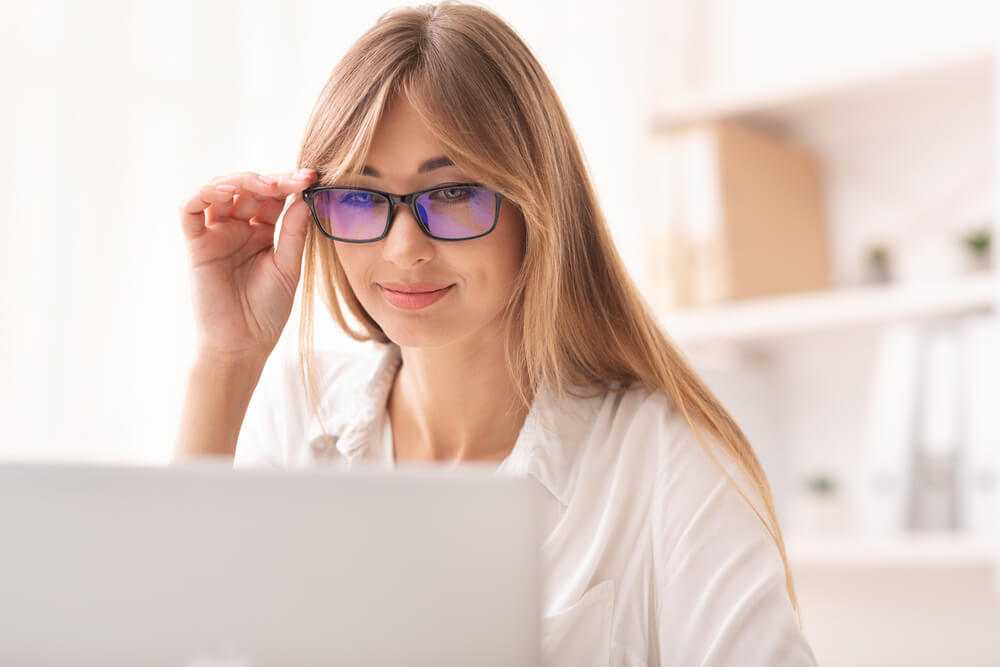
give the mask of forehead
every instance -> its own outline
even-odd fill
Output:
[[[399,176],[417,173],[431,159],[445,156],[445,149],[436,139],[412,106],[402,97],[397,97],[386,107],[374,132],[366,163],[370,167],[377,173],[390,176]],[[448,166],[445,163],[438,161],[433,167]]]
[[[419,165],[415,171],[419,174],[429,173],[437,169],[445,168],[454,164],[451,159],[445,156],[438,156],[424,161]],[[377,178],[383,175],[381,171],[367,163],[362,170],[362,175],[372,176]]]

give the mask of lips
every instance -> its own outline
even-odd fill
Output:
[[[379,288],[386,301],[397,308],[404,310],[417,310],[427,307],[445,297],[454,285],[446,285],[427,283],[380,283]]]
[[[439,291],[450,286],[449,284],[423,282],[405,283],[393,282],[377,283],[384,288],[395,292],[407,294],[426,293]]]

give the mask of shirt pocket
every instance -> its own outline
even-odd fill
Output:
[[[579,600],[564,610],[542,618],[542,664],[546,667],[606,667],[611,664],[611,628],[615,591],[614,580],[605,580],[588,589]]]

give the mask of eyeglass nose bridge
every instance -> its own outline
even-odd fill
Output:
[[[395,221],[396,205],[401,203],[407,205],[421,230],[428,236],[433,238],[427,225],[420,215],[416,205],[416,200],[419,195],[424,194],[423,192],[416,192],[408,194],[402,195],[388,193],[382,193],[389,201],[389,211],[386,229],[383,236],[388,235]]]

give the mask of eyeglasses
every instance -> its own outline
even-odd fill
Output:
[[[404,195],[393,194],[370,189],[333,186],[306,188],[302,194],[310,209],[315,222],[323,234],[334,240],[353,243],[365,243],[377,241],[385,237],[391,225],[395,206],[400,203],[408,204],[422,231],[431,238],[444,241],[454,241],[478,238],[491,232],[495,227],[499,214],[502,195],[479,184],[467,183],[445,185]]]

